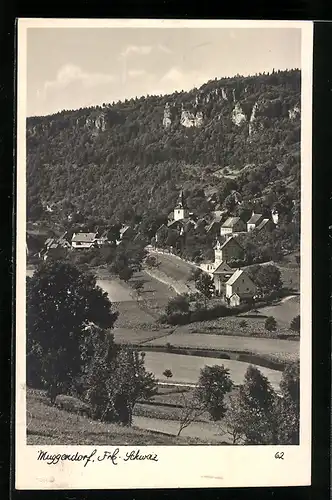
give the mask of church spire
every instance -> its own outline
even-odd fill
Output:
[[[179,194],[178,200],[176,208],[186,209],[187,208],[186,203],[185,197],[182,188]]]

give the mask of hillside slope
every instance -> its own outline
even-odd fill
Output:
[[[245,202],[259,201],[270,205],[279,202],[290,205],[299,199],[300,151],[300,70],[291,70],[253,76],[216,79],[188,92],[178,92],[165,96],[149,96],[101,106],[73,111],[63,111],[51,116],[27,118],[27,163],[28,219],[39,220],[45,215],[45,206],[58,219],[78,210],[86,217],[101,217],[108,221],[129,220],[134,214],[143,216],[154,211],[165,215],[174,207],[180,185],[187,191],[189,206],[199,213],[209,211],[208,196],[215,193],[218,202],[231,210],[230,194],[237,191]]]

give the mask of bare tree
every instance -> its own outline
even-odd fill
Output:
[[[177,436],[180,436],[181,432],[206,412],[206,405],[200,401],[194,392],[191,396],[186,395],[182,392],[182,403],[183,407],[182,411],[180,415],[180,426],[178,431]]]
[[[226,435],[230,436],[233,445],[236,445],[244,443],[245,439],[243,424],[243,420],[242,415],[240,411],[240,404],[239,397],[238,393],[234,393],[229,396],[227,404],[227,411],[222,421],[221,426],[221,431],[222,435]]]

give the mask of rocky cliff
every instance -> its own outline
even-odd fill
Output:
[[[252,191],[248,196],[256,197],[277,179],[286,178],[299,167],[300,123],[300,71],[294,70],[253,76],[216,79],[188,92],[176,92],[170,95],[142,97],[96,107],[60,112],[52,116],[27,118],[27,150],[28,200],[38,196],[44,204],[71,203],[91,213],[112,215],[121,211],[125,199],[136,211],[155,210],[168,210],[171,206],[179,185],[187,183],[215,189],[228,178],[238,181],[248,174],[247,165],[251,165],[251,183],[255,183],[263,171],[266,178],[259,192]],[[222,172],[227,168],[229,172],[216,176],[213,172]]]

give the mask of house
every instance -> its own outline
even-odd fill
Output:
[[[244,270],[238,269],[234,273],[228,280],[225,284],[225,297],[226,299],[232,307],[240,305],[244,301],[251,299],[257,294],[257,287],[246,272]]]
[[[224,296],[225,294],[225,285],[226,283],[234,273],[234,271],[226,262],[222,262],[217,265],[212,273],[213,279],[214,281],[215,291],[218,296]]]
[[[274,208],[271,212],[273,223],[276,225],[278,225],[279,219],[279,212]]]
[[[252,212],[252,216],[251,217],[247,222],[247,230],[248,232],[252,231],[256,229],[257,225],[259,225],[263,218],[262,214],[257,214],[254,212]]]
[[[207,225],[205,229],[207,234],[211,234],[215,236],[219,235],[220,233],[221,222],[216,220],[214,220],[209,224]]]
[[[213,220],[220,222],[221,222],[222,219],[226,212],[225,210],[215,210],[211,212],[211,214],[213,218]]]
[[[225,242],[221,243],[218,239],[214,247],[215,257],[215,262],[228,262],[231,260],[242,259],[244,255],[244,251],[240,244],[238,243],[237,239],[232,236],[227,238]]]
[[[157,230],[155,234],[155,238],[156,246],[158,246],[158,244],[160,241],[164,239],[164,235],[167,235],[168,231],[168,226],[167,228],[166,224],[162,224]]]
[[[96,235],[96,240],[95,240],[97,245],[100,246],[105,245],[108,241],[108,231],[103,231],[105,232]]]
[[[96,233],[85,233],[81,232],[83,233],[74,233],[72,237],[72,248],[80,248],[85,249],[90,248],[96,245]]]
[[[215,269],[218,264],[211,260],[209,260],[200,264],[200,269],[211,276],[212,277],[213,277],[213,273]]]
[[[266,218],[265,218],[257,225],[256,230],[257,231],[268,230],[268,231],[273,229],[274,225],[274,224],[270,219]]]
[[[49,258],[58,259],[65,258],[68,251],[71,247],[70,243],[63,237],[57,238],[48,238],[45,243],[44,248],[40,251],[39,256],[45,261]]]
[[[246,231],[246,226],[245,224],[240,217],[229,217],[221,226],[220,231],[220,235],[228,235]]]

